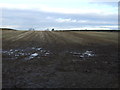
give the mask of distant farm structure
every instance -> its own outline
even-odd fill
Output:
[[[49,28],[48,28],[44,31],[49,31]]]
[[[29,28],[29,31],[35,31],[35,29],[33,28]]]
[[[54,31],[54,27],[53,29],[50,31]]]

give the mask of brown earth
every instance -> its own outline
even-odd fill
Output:
[[[2,72],[3,84],[3,88],[63,88],[61,87],[68,88],[117,88],[119,87],[118,78],[119,73],[118,70],[118,64],[119,66],[118,59],[118,32],[87,32],[71,31],[67,32],[57,31],[19,31],[7,30],[3,30],[2,33],[2,40],[3,50],[18,49],[22,48],[23,49],[35,47],[39,47],[51,52],[51,53],[53,53],[48,56],[40,56],[40,58],[34,58],[30,60],[25,60],[25,56],[20,56],[19,58],[15,59],[11,59],[11,56],[4,54],[2,56],[2,65],[3,69]],[[74,55],[76,56],[66,52],[79,52],[81,53],[90,50],[94,52],[95,56],[83,59],[78,56],[80,55]],[[35,53],[35,51],[29,51],[29,53]],[[36,53],[40,53],[37,50]]]

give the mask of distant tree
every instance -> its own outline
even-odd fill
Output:
[[[32,28],[29,28],[29,31],[34,31],[36,29]]]
[[[46,31],[49,31],[49,28],[47,28]]]
[[[51,30],[54,31],[54,28]]]

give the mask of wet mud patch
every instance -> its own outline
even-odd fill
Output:
[[[31,60],[35,58],[48,57],[52,55],[52,53],[48,50],[42,48],[36,47],[29,47],[25,48],[13,49],[6,50],[2,50],[3,60],[22,60],[20,59],[25,60]]]
[[[60,55],[63,55],[66,59],[67,57],[70,58],[72,59],[70,60],[75,59],[73,60],[74,62],[76,58],[76,61],[82,61],[91,59],[97,57],[98,55],[95,51],[89,50],[71,50],[73,51],[69,50],[71,51],[68,50],[66,51],[65,51]]]
[[[88,50],[80,51],[76,50],[78,51],[65,51],[56,53],[52,51],[39,47],[28,47],[26,48],[19,48],[15,49],[3,50],[1,51],[3,56],[3,59],[6,60],[28,60],[37,59],[45,57],[57,57],[55,56],[61,57],[61,54],[62,55],[63,55],[62,57],[65,57],[64,56],[70,58],[68,57],[77,58],[80,60],[87,60],[88,58],[95,57],[96,55],[92,50]]]
[[[92,65],[96,64],[96,60],[97,62],[96,58],[98,57],[97,53],[93,52],[95,51],[89,50],[75,50],[71,51],[67,50],[68,51],[64,51],[64,53],[61,53],[59,57],[61,57],[57,60],[59,60],[59,64],[57,65],[56,70],[61,71],[59,72],[64,72],[77,71],[88,72],[91,70],[87,69],[90,67],[90,63]],[[83,66],[87,65],[86,66],[86,67]]]

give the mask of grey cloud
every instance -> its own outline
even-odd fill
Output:
[[[55,13],[51,13],[39,11],[23,10],[19,10],[15,9],[17,10],[9,9],[3,9],[3,19],[4,17],[3,25],[17,25],[21,27],[16,29],[27,29],[32,27],[35,28],[40,29],[52,27],[62,27],[60,28],[67,27],[65,28],[73,27],[78,28],[76,27],[87,26],[100,26],[105,25],[103,26],[108,25],[117,25],[118,18],[117,15],[111,15],[105,16],[96,14],[92,14],[92,13],[85,15],[87,14],[65,14]],[[67,19],[69,18],[73,20],[78,20],[76,21],[83,20],[87,20],[90,22],[82,23],[77,23],[73,22],[75,23],[70,22],[64,23],[64,22],[62,23],[56,22],[56,18],[57,19],[59,18]],[[103,23],[106,22],[108,23]],[[47,18],[48,17],[50,18]]]

